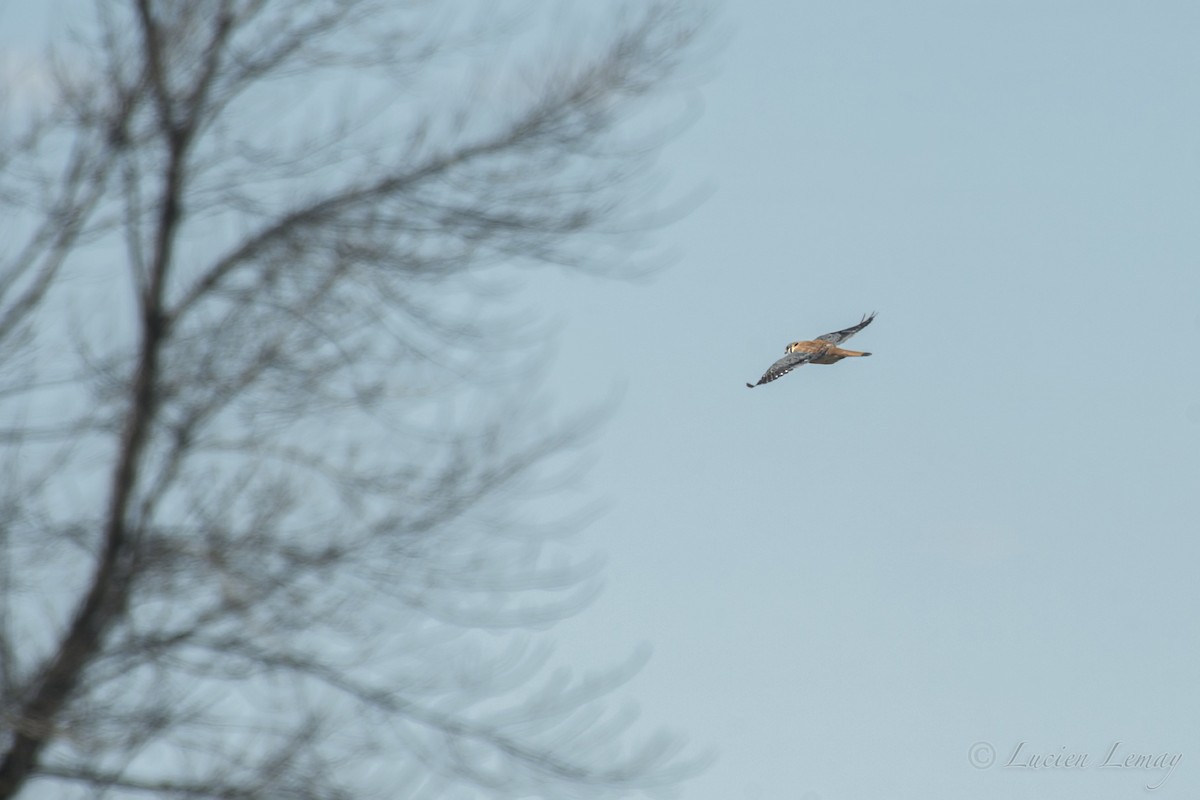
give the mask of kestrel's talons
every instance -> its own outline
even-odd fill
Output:
[[[823,364],[833,364],[847,357],[862,357],[871,356],[870,352],[846,350],[838,346],[871,323],[876,316],[875,312],[870,312],[856,325],[809,340],[793,342],[786,346],[784,357],[772,364],[756,384],[745,384],[750,388],[774,381],[806,363]]]

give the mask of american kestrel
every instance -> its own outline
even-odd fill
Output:
[[[749,388],[773,381],[807,363],[822,364],[832,364],[846,357],[868,357],[872,353],[842,349],[837,346],[870,324],[877,315],[873,311],[854,326],[821,336],[814,340],[799,341],[791,343],[785,348],[785,356],[771,365],[756,384],[745,384]]]

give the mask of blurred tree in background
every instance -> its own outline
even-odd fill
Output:
[[[401,3],[365,0],[99,0],[55,57],[44,100],[0,117],[0,708],[0,796],[243,798],[616,796],[676,783],[697,768],[672,736],[643,736],[605,700],[637,664],[577,676],[547,667],[552,654],[528,632],[578,611],[591,589],[594,566],[571,555],[558,540],[574,523],[552,501],[595,420],[556,421],[529,390],[539,331],[503,291],[525,266],[548,265],[623,277],[652,201],[644,177],[665,136],[646,112],[696,38],[697,14],[667,0],[585,6],[549,5]]]

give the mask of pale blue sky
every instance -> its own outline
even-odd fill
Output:
[[[1100,769],[1108,751],[1182,754],[1170,779],[1150,796],[1190,797],[1200,790],[1200,584],[1196,579],[1200,454],[1200,5],[1186,2],[760,2],[726,3],[721,18],[734,32],[703,95],[705,112],[664,159],[679,189],[710,182],[712,198],[663,237],[681,256],[651,287],[574,283],[552,296],[569,321],[555,375],[564,395],[601,394],[615,379],[625,386],[624,402],[605,439],[594,481],[616,505],[585,537],[610,555],[607,590],[590,612],[564,627],[564,645],[602,652],[645,639],[656,655],[633,688],[651,719],[665,719],[720,749],[721,760],[686,790],[688,798],[1039,797],[1129,798],[1162,779],[1161,771]],[[808,367],[752,392],[745,389],[792,341],[844,327],[875,308],[879,319],[849,344],[875,353],[871,359]],[[1068,770],[973,769],[967,755],[975,742],[989,742],[1003,764],[1022,740],[1039,753],[1089,753],[1088,769]]]
[[[623,386],[622,402],[595,448],[599,460],[587,484],[613,509],[579,538],[609,558],[606,589],[590,610],[557,629],[564,661],[613,663],[641,641],[654,644],[655,657],[630,687],[649,723],[665,722],[719,751],[720,761],[683,791],[696,800],[869,798],[1192,797],[1200,790],[1200,587],[1196,538],[1200,467],[1200,5],[1190,2],[791,2],[747,0],[725,4],[716,21],[730,35],[698,93],[704,113],[671,147],[661,165],[678,195],[708,186],[708,201],[657,238],[677,255],[674,265],[646,286],[548,277],[530,292],[564,322],[547,389],[566,407],[588,404]],[[873,358],[804,368],[754,392],[745,389],[793,341],[845,327],[875,309],[879,319],[850,343]],[[1086,769],[1036,771],[1001,767],[1023,741],[1026,753],[1087,753]],[[1119,752],[1181,755],[1168,780],[1160,770],[1098,768],[1118,741]],[[978,741],[993,746],[998,764],[976,770],[967,756]]]

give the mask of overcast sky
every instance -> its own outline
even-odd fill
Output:
[[[871,798],[1194,797],[1200,789],[1200,548],[1197,544],[1200,453],[1200,4],[1188,1],[825,2],[749,0],[727,3],[716,21],[729,38],[691,99],[704,108],[661,163],[675,196],[708,193],[702,206],[657,237],[677,258],[648,285],[546,277],[531,293],[564,323],[546,390],[569,408],[621,393],[622,402],[598,443],[588,487],[613,507],[579,539],[608,557],[606,590],[588,611],[557,629],[565,661],[609,664],[648,641],[655,656],[630,686],[649,724],[667,723],[721,756],[683,795],[696,800]],[[805,368],[751,392],[746,389],[790,342],[846,327],[874,309],[879,319],[849,343],[873,357]],[[17,2],[0,13],[0,34],[11,59],[23,18]],[[1114,767],[1133,755],[1175,767]],[[1021,767],[1049,754],[1051,768]]]

